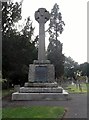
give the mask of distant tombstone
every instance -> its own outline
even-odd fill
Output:
[[[86,83],[88,83],[88,77],[86,75]]]
[[[14,88],[15,91],[19,91],[20,89],[20,85],[15,85]]]

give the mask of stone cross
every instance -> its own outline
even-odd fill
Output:
[[[35,13],[35,19],[39,24],[39,38],[38,43],[39,41],[38,55],[38,61],[40,62],[46,60],[45,53],[45,23],[49,20],[50,16],[49,12],[44,8],[39,8]]]

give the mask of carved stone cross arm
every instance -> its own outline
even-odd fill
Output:
[[[35,18],[38,23],[45,23],[49,20],[50,16],[49,12],[44,8],[39,8],[35,13]]]

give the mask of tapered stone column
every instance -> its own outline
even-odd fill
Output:
[[[45,28],[44,24],[39,24],[39,41],[37,42],[39,42],[38,55],[38,60],[39,62],[46,59],[45,56],[45,33],[44,26]]]

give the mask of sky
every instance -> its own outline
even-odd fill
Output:
[[[35,11],[37,11],[39,7],[40,8],[45,8],[50,12],[56,2],[59,6],[59,11],[60,11],[62,15],[62,19],[65,23],[64,30],[62,34],[60,35],[59,39],[63,45],[63,54],[68,57],[68,56],[72,57],[74,61],[78,62],[79,64],[83,63],[87,61],[87,0],[23,0],[22,9],[22,19],[26,19],[29,15],[32,21],[33,21],[33,25],[35,28],[34,34],[37,35],[39,34],[39,25],[35,19],[34,16]],[[48,38],[48,34],[47,33],[45,39],[46,45],[46,49],[49,42]],[[45,25],[45,31],[48,28],[49,20]],[[22,1],[20,0],[16,0],[17,2]]]

